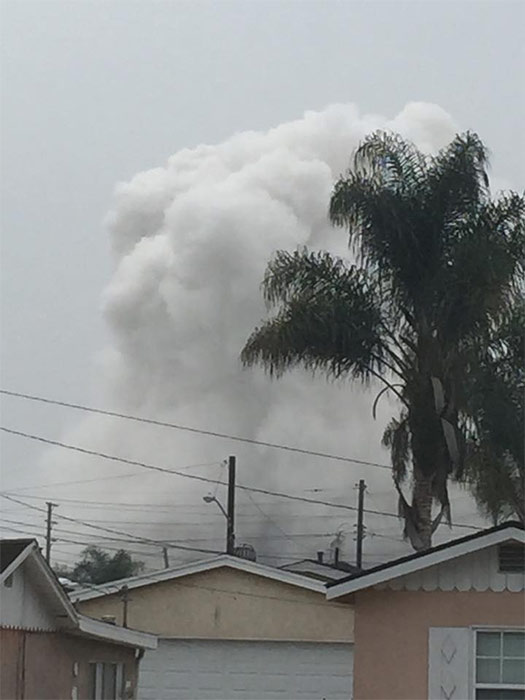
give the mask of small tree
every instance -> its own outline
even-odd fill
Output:
[[[144,566],[143,562],[134,560],[128,552],[122,549],[117,551],[112,557],[105,551],[94,545],[90,545],[82,551],[82,559],[74,565],[70,575],[71,579],[80,583],[86,583],[99,584],[136,575],[141,572]]]

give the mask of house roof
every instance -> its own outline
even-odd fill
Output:
[[[125,585],[130,589],[146,586],[220,568],[228,568],[241,571],[302,588],[322,593],[326,592],[324,582],[310,577],[271,567],[230,555],[219,555],[219,556],[176,567],[172,567],[161,570],[91,587],[89,589],[77,590],[70,593],[71,597],[74,601],[84,601],[118,592]]]
[[[509,540],[514,540],[525,544],[525,526],[517,521],[509,521],[500,525],[477,532],[459,539],[455,539],[422,552],[417,552],[357,573],[339,581],[327,583],[327,598],[332,599],[370,587],[426,568]]]
[[[19,568],[23,566],[39,594],[49,607],[60,628],[68,632],[99,639],[108,642],[118,643],[136,647],[154,649],[157,645],[157,638],[153,635],[119,627],[92,619],[78,614],[54,573],[45,560],[35,539],[25,540],[0,540],[0,551],[6,563],[0,574],[0,586]]]
[[[337,566],[312,559],[302,559],[304,560],[295,561],[280,567],[280,570],[286,571],[314,578],[326,582],[338,581],[347,578],[349,574],[359,571],[358,568],[344,562],[340,562]]]

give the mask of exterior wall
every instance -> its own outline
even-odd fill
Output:
[[[50,632],[32,632],[0,628],[1,663],[0,668],[0,700],[70,700],[75,697],[79,700],[87,700],[89,687],[88,666],[89,662],[125,663],[125,679],[130,682],[130,697],[134,697],[137,680],[138,663],[135,658],[135,650],[132,648],[109,644],[66,634]],[[75,677],[75,664],[78,664],[78,675]]]
[[[183,638],[241,640],[246,639],[333,642],[353,642],[353,609],[346,604],[326,601],[324,594],[271,580],[253,574],[225,568],[208,571],[129,590],[128,623],[130,627],[164,637]],[[99,619],[106,615],[115,615],[118,623],[122,622],[123,604],[117,593],[78,603],[79,612]]]
[[[501,573],[498,569],[498,546],[492,546],[466,555],[448,562],[442,563],[408,575],[396,578],[376,587],[380,589],[403,590],[420,590],[431,591],[436,590],[451,591],[455,589],[461,591],[475,590],[480,591],[490,590],[495,591],[509,590],[515,592],[525,590],[525,575],[521,573]]]
[[[2,585],[0,589],[0,624],[6,626],[15,626],[20,628],[51,631],[56,629],[55,620],[48,612],[47,607],[42,604],[42,595],[38,593],[31,579],[27,574],[25,563],[12,573],[11,586]]]
[[[354,700],[421,700],[428,697],[428,644],[430,627],[462,627],[490,625],[509,626],[525,625],[524,599],[522,593],[502,592],[462,592],[456,591],[412,592],[369,589],[355,594],[355,645],[354,668]]]

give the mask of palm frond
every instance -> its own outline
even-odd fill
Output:
[[[241,354],[243,365],[261,364],[270,374],[279,376],[292,366],[299,365],[314,371],[320,370],[333,378],[346,374],[366,380],[372,375],[385,373],[384,347],[386,340],[382,337],[380,311],[375,304],[375,296],[367,283],[365,274],[324,253],[314,253],[303,249],[294,253],[278,252],[270,264],[263,284],[265,297],[273,306],[279,306],[276,315],[254,331],[248,340]]]
[[[474,334],[480,336],[504,318],[521,293],[519,281],[523,274],[525,227],[525,199],[512,193],[482,206],[469,217],[454,223],[454,237],[448,244],[447,259],[436,282],[436,326],[440,328],[443,341],[449,345]]]
[[[356,151],[353,158],[354,172],[362,172],[365,176],[374,180],[381,186],[393,189],[397,193],[416,190],[425,180],[427,168],[427,159],[412,143],[402,138],[399,134],[381,131],[376,131],[365,138]]]
[[[426,202],[429,210],[441,214],[441,226],[446,220],[457,216],[461,216],[475,203],[482,203],[488,201],[489,193],[489,181],[487,173],[488,159],[488,152],[478,135],[470,132],[463,134],[458,134],[449,145],[430,160],[428,170],[428,181],[426,191]]]

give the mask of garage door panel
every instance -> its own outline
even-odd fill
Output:
[[[294,700],[348,700],[351,696],[353,659],[352,644],[329,644],[274,642],[195,641],[164,640],[160,639],[157,651],[147,651],[140,665],[139,680],[139,700],[269,700],[273,699]]]

